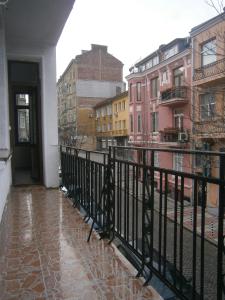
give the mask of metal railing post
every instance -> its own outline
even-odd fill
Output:
[[[220,300],[224,299],[224,276],[223,272],[224,272],[223,268],[224,250],[225,252],[224,245],[224,234],[223,230],[224,216],[224,212],[225,192],[225,187],[224,183],[225,179],[225,154],[221,154],[220,159],[219,175],[222,182],[220,183],[219,190],[219,203],[218,224],[218,241],[217,272],[217,299]],[[225,152],[225,149],[220,149],[221,152]]]

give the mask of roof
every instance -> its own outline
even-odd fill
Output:
[[[212,18],[192,28],[190,32],[190,35],[193,36],[208,28],[213,26],[214,25],[223,21],[225,21],[225,12],[224,12],[220,14],[215,17]]]
[[[183,37],[185,38],[177,38],[173,40],[166,44],[160,45],[158,49],[153,52],[146,57],[135,64],[135,67],[137,67],[144,63],[155,56],[159,54],[158,53],[166,50],[167,49],[168,49],[174,45],[180,42],[183,42],[189,38],[187,37]]]
[[[128,96],[128,91],[126,91],[122,93],[113,97],[109,98],[106,99],[95,105],[94,108],[98,108],[106,105],[111,103],[112,102],[116,100],[118,100],[124,97]]]

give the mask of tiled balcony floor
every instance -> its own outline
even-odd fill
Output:
[[[142,286],[143,282],[135,277],[135,271],[117,251],[114,246],[108,246],[107,241],[99,240],[96,234],[92,235],[90,243],[86,242],[90,227],[82,221],[82,217],[77,210],[72,208],[70,202],[57,190],[47,190],[43,187],[33,186],[13,188],[4,215],[0,233],[0,296],[0,300],[61,299],[89,299],[93,300],[114,299],[160,299],[151,288]]]

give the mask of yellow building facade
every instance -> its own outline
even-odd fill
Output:
[[[127,145],[128,137],[128,90],[112,98],[107,99],[96,105],[94,109],[95,109],[94,117],[95,119],[96,144],[96,149],[101,151],[102,150],[107,150],[109,146],[115,145],[122,146]]]

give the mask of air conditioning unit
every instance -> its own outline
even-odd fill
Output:
[[[183,143],[188,141],[188,133],[186,132],[182,132],[178,133],[178,142],[179,142]]]

